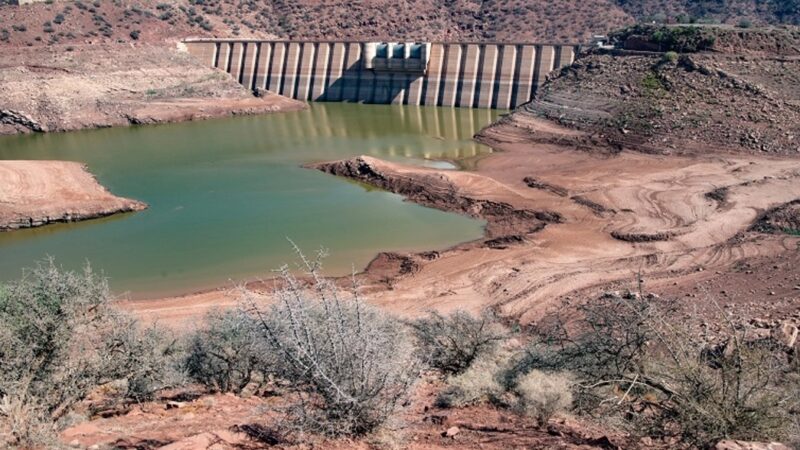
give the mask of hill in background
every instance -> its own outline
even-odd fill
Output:
[[[516,40],[585,42],[594,34],[603,34],[619,27],[641,21],[723,23],[744,26],[789,24],[800,25],[800,0],[483,0],[363,0],[359,1],[333,0],[172,0],[53,1],[20,7],[6,4],[9,0],[0,0],[0,45],[17,45],[28,46],[63,43],[128,42],[138,41],[160,43],[188,36],[316,38],[359,39],[368,38],[438,40],[482,40],[503,41]]]

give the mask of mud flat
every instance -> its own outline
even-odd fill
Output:
[[[298,110],[305,107],[304,103],[268,93],[261,97],[255,97],[225,73],[201,65],[186,54],[170,48],[144,45],[136,47],[106,44],[68,46],[60,45],[44,48],[7,47],[0,51],[0,134],[59,131],[193,120],[232,115],[253,114]]]
[[[800,160],[726,154],[684,157],[625,152],[612,155],[580,151],[566,144],[570,139],[583,140],[581,133],[564,129],[520,111],[482,132],[478,139],[500,150],[478,162],[475,171],[461,172],[404,165],[364,156],[348,160],[313,165],[320,170],[364,182],[402,194],[417,203],[486,219],[488,224],[485,238],[441,252],[379,255],[360,277],[373,302],[402,315],[413,316],[430,309],[442,310],[494,308],[527,324],[575,293],[621,282],[632,283],[639,270],[653,281],[677,280],[701,270],[723,270],[744,259],[781,255],[796,251],[799,239],[791,235],[771,235],[747,231],[765,210],[800,199]],[[131,310],[143,310],[152,321],[161,316],[174,320],[201,316],[216,301],[225,306],[235,302],[223,291],[176,298],[129,302]],[[558,136],[565,144],[543,144],[530,141],[531,134]],[[724,203],[706,194],[722,187],[728,187]],[[529,186],[531,177],[547,185],[549,190]],[[660,237],[656,239],[619,239],[622,237]]]
[[[84,166],[78,163],[61,161],[0,161],[0,232],[24,228],[35,227],[58,222],[71,222],[107,216],[119,213],[143,210],[148,206],[139,201],[115,196],[100,185]]]

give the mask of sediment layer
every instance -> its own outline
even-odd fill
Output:
[[[486,237],[492,239],[523,235],[540,231],[546,224],[563,222],[563,217],[556,212],[516,208],[506,201],[494,200],[474,195],[472,188],[490,180],[462,172],[444,172],[435,170],[413,169],[367,156],[361,156],[350,160],[314,164],[309,166],[324,172],[361,181],[404,196],[408,199],[420,204],[448,211],[458,212],[473,217],[487,220]],[[465,184],[471,187],[464,189]]]
[[[133,47],[118,45],[54,46],[46,48],[0,48],[0,134],[64,131],[82,129],[195,120],[232,115],[265,113],[298,110],[306,107],[303,103],[270,93],[258,98],[222,72],[198,63],[188,55],[169,48],[151,46]]]
[[[710,157],[669,157],[624,152],[611,156],[602,149],[592,154],[552,144],[529,143],[531,132],[565,139],[582,138],[582,134],[524,114],[484,130],[480,138],[500,151],[478,162],[476,172],[456,172],[399,165],[364,157],[353,160],[316,165],[324,171],[365,182],[402,194],[414,202],[461,212],[468,211],[456,200],[438,201],[455,196],[469,198],[475,203],[485,200],[505,202],[510,210],[546,211],[558,218],[534,234],[517,238],[511,233],[490,233],[480,245],[466,245],[428,257],[408,254],[404,272],[398,258],[379,258],[366,272],[374,281],[386,276],[387,267],[396,270],[390,291],[377,291],[371,296],[383,306],[409,315],[428,308],[440,309],[493,307],[505,315],[515,316],[527,323],[571,293],[629,279],[640,269],[653,279],[676,279],[700,269],[725,268],[740,259],[780,254],[796,247],[798,239],[787,234],[769,236],[746,232],[762,211],[800,198],[800,160],[792,159],[780,160],[718,154]],[[721,186],[727,187],[725,205],[708,197],[707,193]]]

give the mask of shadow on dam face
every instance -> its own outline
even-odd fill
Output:
[[[198,39],[188,39],[182,43],[191,55],[210,65],[228,73],[250,90],[265,89],[297,100],[466,107],[475,108],[510,109],[530,101],[549,73],[571,64],[581,45],[554,44],[418,43],[276,41],[253,41]]]

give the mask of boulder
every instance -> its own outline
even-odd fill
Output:
[[[788,321],[785,321],[772,330],[772,338],[784,345],[790,349],[794,348],[798,342],[798,338],[800,335],[800,331],[796,325]]]
[[[454,438],[459,432],[460,434],[460,428],[456,426],[454,426],[449,428],[444,432],[443,436],[445,437]]]

